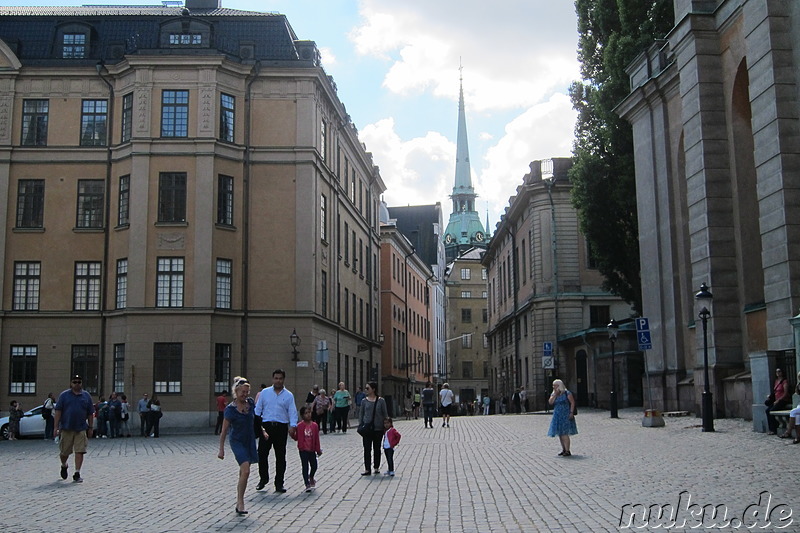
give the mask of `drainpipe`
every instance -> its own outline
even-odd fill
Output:
[[[250,224],[250,190],[251,164],[252,108],[252,98],[251,93],[252,85],[257,78],[261,67],[261,62],[257,60],[246,80],[245,103],[244,159],[243,176],[243,212],[242,224],[243,228],[242,257],[242,308],[243,312],[240,336],[240,347],[241,351],[240,358],[241,375],[247,375],[248,349],[248,340],[249,332],[248,328],[249,312],[249,256],[250,248],[249,244]]]
[[[112,149],[113,131],[114,99],[115,95],[113,86],[103,75],[104,65],[102,60],[96,64],[97,74],[109,89],[109,107],[107,123],[106,175],[105,180],[104,227],[103,262],[106,273],[103,277],[101,303],[100,353],[98,374],[98,394],[103,391],[107,332],[107,314],[105,310],[108,301],[110,270],[109,259],[110,237],[110,200],[112,165]],[[113,387],[113,375],[112,377],[112,389]]]

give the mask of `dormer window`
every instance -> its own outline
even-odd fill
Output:
[[[206,21],[183,17],[179,19],[172,19],[163,23],[160,29],[160,36],[159,40],[161,48],[185,49],[188,48],[210,48],[212,40],[212,28]]]
[[[87,41],[86,34],[82,33],[63,33],[62,54],[62,58],[69,59],[83,58],[86,57],[86,45]]]
[[[169,34],[169,45],[190,46],[202,46],[202,38],[201,34],[197,33],[191,34]]]

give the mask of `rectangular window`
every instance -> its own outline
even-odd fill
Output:
[[[345,265],[349,265],[349,225],[346,221],[344,224],[344,259]]]
[[[182,369],[182,343],[154,343],[154,360],[153,377],[154,381],[153,392],[159,394],[176,394],[181,393]]]
[[[605,327],[609,324],[611,319],[610,312],[610,306],[605,305],[599,306],[589,305],[590,323],[589,327]]]
[[[39,309],[39,296],[41,265],[41,262],[15,262],[14,267],[14,290],[12,308],[19,311]]]
[[[77,213],[76,227],[81,228],[103,228],[104,219],[104,184],[103,180],[78,180]]]
[[[344,310],[345,314],[344,325],[345,328],[349,328],[349,289],[345,288],[344,295]]]
[[[232,304],[231,300],[232,290],[232,261],[228,259],[217,259],[216,266],[216,307],[220,309],[230,309]]]
[[[169,45],[195,46],[200,46],[202,43],[202,34],[186,33],[182,33],[180,34],[169,34]]]
[[[127,305],[127,285],[128,263],[128,258],[125,258],[117,260],[116,273],[116,309],[124,309]]]
[[[86,57],[86,34],[80,33],[63,33],[62,50],[62,58],[67,59],[77,59]]]
[[[163,90],[162,96],[161,137],[188,137],[188,114],[189,90]]]
[[[217,224],[228,226],[233,226],[233,208],[234,198],[233,194],[234,180],[232,176],[218,175],[218,182]]]
[[[471,309],[462,309],[461,312],[461,322],[464,323],[471,323],[472,321],[471,313]]]
[[[125,385],[124,377],[125,357],[125,344],[115,344],[113,348],[114,350],[113,384],[114,390],[119,393],[124,393]]]
[[[320,154],[323,161],[326,161],[327,143],[327,127],[326,122],[322,119],[320,130]]]
[[[482,309],[482,322],[484,323],[488,323],[488,310],[486,309]]]
[[[10,383],[9,394],[36,394],[36,362],[38,347],[34,345],[31,346],[11,346],[11,358]]]
[[[472,348],[472,334],[465,334],[461,336],[462,344],[462,348]]]
[[[473,379],[473,361],[462,361],[462,379]]]
[[[471,298],[471,291],[461,291],[461,298]]]
[[[184,258],[180,257],[159,257],[157,261],[157,284],[156,307],[183,307],[184,262]]]
[[[119,178],[118,209],[118,226],[129,226],[130,187],[130,175],[124,175]]]
[[[39,179],[32,180],[24,179],[18,181],[17,209],[16,228],[43,228],[43,222],[45,182]]]
[[[235,111],[235,97],[233,96],[222,93],[220,96],[220,123],[219,138],[220,140],[233,143],[234,139]]]
[[[83,379],[83,389],[90,393],[95,395],[98,393],[99,359],[99,345],[73,345],[71,357],[72,363],[72,368],[71,375],[80,375]]]
[[[321,195],[320,200],[320,235],[322,241],[327,241],[327,199],[325,195]]]
[[[132,137],[133,107],[133,93],[130,93],[123,96],[122,100],[121,133],[121,143],[129,142]]]
[[[101,274],[101,262],[76,262],[75,267],[74,292],[74,310],[82,311],[95,310],[99,310],[100,306]]]
[[[321,271],[321,300],[322,316],[327,318],[328,312],[328,292],[327,271]]]
[[[46,146],[47,142],[48,119],[49,109],[49,101],[45,99],[25,99],[23,103],[22,130],[22,135],[21,144],[24,146]]]
[[[186,221],[186,197],[187,177],[186,173],[170,173],[164,172],[159,174],[159,193],[158,216],[158,222],[173,223]]]
[[[488,276],[487,269],[483,268],[481,274],[481,279],[483,280],[487,280],[488,278]]]
[[[82,105],[80,145],[85,146],[104,146],[107,142],[107,124],[108,102],[105,100],[83,100]]]
[[[216,344],[215,349],[214,392],[215,394],[227,391],[231,380],[231,356],[232,348],[230,344]]]
[[[356,194],[355,190],[356,184],[356,171],[354,167],[351,172],[351,178],[349,195],[352,203],[355,204],[356,198]]]
[[[471,278],[471,272],[469,268],[463,268],[460,270],[461,276],[461,280],[470,280]]]

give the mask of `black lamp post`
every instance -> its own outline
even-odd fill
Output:
[[[290,337],[290,342],[293,349],[292,351],[293,355],[292,361],[298,361],[299,352],[297,348],[301,343],[301,338],[297,335],[295,327]]]
[[[698,315],[702,322],[703,334],[704,374],[704,389],[702,395],[702,432],[714,432],[713,397],[710,387],[709,378],[708,353],[707,324],[711,314],[706,305],[710,305],[713,298],[706,283],[702,283],[699,290],[695,296],[699,309]]]
[[[615,345],[618,335],[619,326],[613,318],[608,325],[608,334],[611,345],[611,380],[610,403],[610,418],[618,418],[618,410],[616,394],[616,383],[615,360]]]

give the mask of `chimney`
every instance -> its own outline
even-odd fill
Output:
[[[210,9],[221,8],[222,0],[185,0],[185,7],[190,10],[195,9]]]

